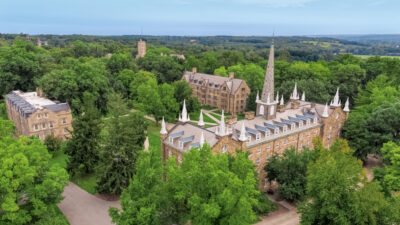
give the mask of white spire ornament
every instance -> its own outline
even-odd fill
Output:
[[[297,83],[296,81],[293,92],[291,95],[290,99],[294,100],[298,100],[299,98],[297,91]]]
[[[247,141],[246,134],[245,134],[246,132],[244,122],[242,122],[242,125],[240,135],[239,140],[245,142],[243,141]]]
[[[164,120],[164,116],[162,119],[161,125],[161,129],[160,134],[167,134],[166,125]]]
[[[201,148],[202,146],[203,148],[203,146],[205,142],[204,134],[203,131],[202,131],[199,143]]]
[[[339,97],[339,88],[337,88],[337,91],[333,100],[331,103],[331,106],[335,106],[336,107],[341,106],[341,103]]]
[[[219,125],[216,129],[216,134],[220,136],[225,136],[227,133],[225,127],[224,113],[223,109],[222,111],[221,120]]]
[[[279,92],[278,90],[275,101],[277,104],[279,101]]]
[[[349,112],[350,111],[349,106],[349,98],[347,98],[343,111],[345,112]]]
[[[327,103],[326,103],[322,116],[322,117],[326,118],[329,117],[328,111],[328,107]]]
[[[199,126],[204,126],[205,124],[203,120],[203,114],[201,109],[198,123]]]
[[[284,105],[284,100],[283,95],[281,96],[280,105]]]
[[[257,103],[259,100],[259,91],[257,91],[256,100]]]
[[[182,111],[182,115],[179,119],[180,122],[186,122],[190,121],[190,119],[187,112],[186,107],[185,99],[184,101]]]
[[[301,101],[305,101],[305,92],[303,91],[301,99]]]

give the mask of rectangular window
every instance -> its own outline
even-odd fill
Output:
[[[63,118],[62,121],[63,124],[66,124],[66,118]]]
[[[41,119],[41,114],[37,114],[37,119]]]
[[[44,122],[42,125],[42,129],[46,129],[46,124]]]
[[[49,122],[49,128],[53,128],[53,122]]]
[[[38,124],[36,124],[34,125],[34,129],[36,132],[39,128],[37,127],[39,127]]]
[[[63,129],[64,133],[65,134],[69,133],[68,132],[67,128],[65,128]]]
[[[46,113],[44,113],[44,118],[48,118],[48,114]]]

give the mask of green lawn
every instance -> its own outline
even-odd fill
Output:
[[[376,56],[377,55],[354,55],[356,56],[363,59],[368,59],[368,58]],[[379,57],[390,58],[400,58],[400,56],[381,56]]]
[[[76,175],[70,179],[71,181],[86,191],[91,194],[96,194],[96,189],[97,183],[96,185],[97,179],[95,175],[96,174],[88,174],[80,175],[82,174],[78,174]]]
[[[199,121],[197,120],[199,120],[200,112],[201,111],[197,111],[195,112],[191,112],[190,115],[191,120]],[[203,112],[203,121],[206,122],[212,123],[216,123],[216,122],[205,114]]]
[[[61,166],[62,168],[66,168],[67,166],[67,162],[68,156],[61,150],[59,150],[55,152],[54,151],[52,159],[49,161],[49,165],[50,167],[57,164]]]
[[[149,144],[152,149],[161,149],[161,144],[160,131],[161,127],[156,125],[156,123],[152,121],[148,120],[147,120],[149,124],[147,131],[148,132]]]
[[[243,114],[238,114],[237,117],[238,122],[239,120],[243,120],[245,117],[245,115]]]

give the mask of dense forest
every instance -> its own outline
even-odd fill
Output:
[[[98,174],[96,192],[122,195],[123,214],[115,208],[110,212],[115,222],[122,225],[131,218],[141,218],[144,224],[186,223],[189,219],[194,224],[251,224],[257,220],[256,216],[271,211],[273,207],[256,188],[257,183],[251,161],[243,154],[235,159],[227,156],[214,156],[206,145],[203,151],[192,151],[186,155],[181,168],[171,161],[165,165],[153,163],[161,159],[152,151],[143,154],[143,143],[147,134],[148,124],[144,122],[143,114],[151,115],[159,122],[163,117],[170,122],[175,122],[184,99],[186,99],[189,113],[198,110],[200,106],[197,100],[191,96],[192,90],[181,78],[184,71],[195,67],[201,72],[226,76],[231,72],[246,81],[251,90],[247,106],[247,111],[254,110],[256,93],[262,89],[269,50],[272,41],[270,37],[163,37],[142,36],[147,42],[147,55],[136,60],[138,36],[107,37],[72,35],[67,36],[41,35],[42,47],[36,46],[38,36],[14,35],[2,34],[0,40],[0,101],[12,90],[32,91],[40,86],[48,98],[70,103],[74,117],[72,138],[60,145],[69,158],[66,168],[72,178],[79,174]],[[400,108],[400,58],[375,56],[364,58],[347,53],[364,54],[398,53],[388,43],[380,43],[389,49],[366,42],[346,41],[329,38],[275,37],[276,60],[275,65],[275,87],[287,100],[296,82],[300,93],[305,91],[307,100],[325,104],[330,101],[339,87],[342,102],[350,98],[351,112],[341,134],[346,140],[338,140],[329,152],[316,142],[316,151],[286,152],[283,158],[273,157],[265,169],[269,174],[268,179],[280,181],[282,198],[303,202],[299,209],[304,224],[399,224],[400,199],[396,195],[400,190],[399,146]],[[7,189],[9,205],[1,205],[0,222],[22,224],[43,220],[43,207],[34,215],[37,206],[30,202],[25,211],[17,209],[15,199],[34,185],[39,185],[51,171],[46,163],[52,157],[45,154],[38,182],[16,188],[0,186],[0,192]],[[7,152],[9,159],[17,152],[7,144],[13,142],[18,149],[26,142],[39,152],[46,151],[45,146],[34,139],[12,139],[13,125],[7,121],[4,103],[0,103],[0,154]],[[375,181],[369,182],[362,178],[362,160],[366,160],[368,153],[384,158],[384,167],[375,170]],[[60,199],[60,193],[69,176],[63,169],[53,176],[62,176],[62,184],[55,189],[53,198],[44,197],[38,199],[54,206]],[[321,192],[321,188],[335,194],[335,199],[342,199],[346,207],[341,206]],[[214,169],[224,178],[213,185]],[[183,178],[186,173],[203,174],[190,180]],[[45,140],[46,148],[51,151],[55,140]],[[184,54],[186,59],[169,56],[170,53]],[[240,189],[244,197],[231,194]],[[18,212],[24,215],[24,220],[17,221]],[[230,187],[220,188],[223,182],[229,183]],[[26,161],[34,160],[27,151]],[[337,216],[340,220],[333,222],[328,219]],[[132,109],[139,111],[124,117]],[[0,176],[9,170],[0,168]],[[201,160],[203,168],[194,167]],[[338,174],[339,183],[331,178]],[[167,182],[162,181],[161,177],[168,177]],[[166,193],[158,197],[153,193]],[[361,220],[365,214],[369,214],[365,220]],[[195,190],[196,196],[188,194]],[[284,168],[299,168],[290,171]],[[209,199],[210,192],[216,195]],[[230,205],[224,203],[231,199]],[[333,209],[324,211],[325,207]]]

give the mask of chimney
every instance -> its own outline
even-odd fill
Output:
[[[197,68],[195,67],[192,68],[192,73],[197,73]]]
[[[37,96],[42,97],[43,97],[43,90],[40,88],[38,87],[37,86],[36,91]]]
[[[229,75],[229,79],[233,79],[234,77],[234,72],[230,72]]]

